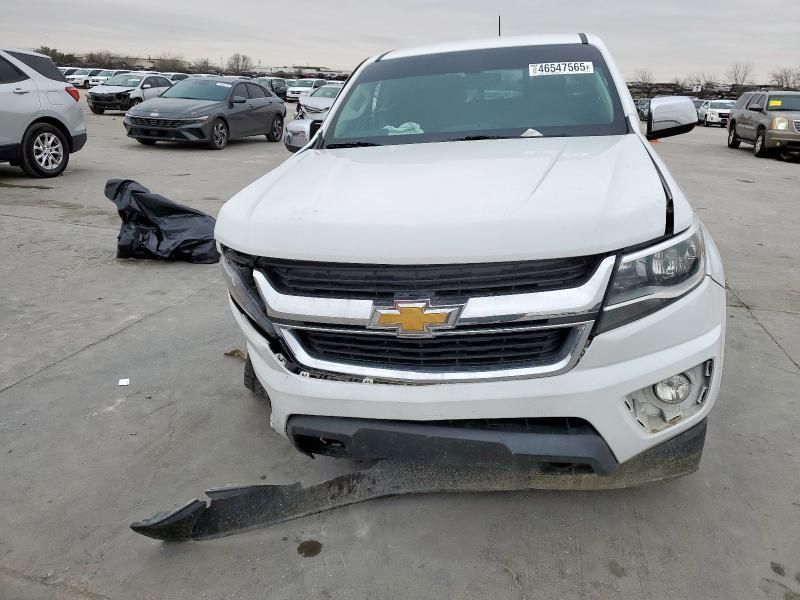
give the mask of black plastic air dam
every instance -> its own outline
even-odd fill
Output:
[[[705,419],[698,425],[620,465],[612,476],[590,474],[563,475],[533,471],[462,467],[383,461],[367,470],[350,473],[306,488],[298,483],[286,485],[251,485],[208,490],[209,502],[196,499],[175,510],[157,513],[152,518],[130,524],[132,530],[148,537],[166,541],[204,540],[231,535],[370,500],[398,495],[445,492],[488,492],[536,489],[569,490],[594,490],[623,488],[669,480],[692,473],[698,468],[705,441],[706,423]]]

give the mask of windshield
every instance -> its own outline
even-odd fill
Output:
[[[87,69],[80,69],[73,72],[72,75],[86,75],[90,73],[91,72]]]
[[[102,71],[96,75],[98,76],[96,77],[109,77],[113,75],[113,71],[105,70],[106,71]]]
[[[550,137],[625,134],[627,129],[621,104],[607,67],[599,50],[580,43],[476,50],[384,60],[367,65],[351,86],[325,133],[325,147],[372,144],[399,144],[504,137]]]
[[[105,84],[109,86],[113,86],[136,87],[143,78],[142,76],[137,76],[126,74],[119,74],[108,79]]]
[[[713,101],[710,105],[710,109],[732,109],[735,103],[734,101]]]
[[[334,98],[338,95],[342,88],[339,86],[323,86],[310,95],[313,97]]]
[[[297,80],[294,84],[293,83],[294,87],[312,87],[312,86],[314,82],[313,80]]]
[[[767,104],[767,110],[772,111],[800,111],[800,94],[784,94],[782,95],[770,95]]]
[[[205,78],[189,78],[180,81],[163,93],[161,97],[181,98],[188,99],[219,101],[224,101],[227,97],[233,84],[227,82]]]

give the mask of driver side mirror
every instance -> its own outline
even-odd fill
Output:
[[[646,139],[651,140],[687,133],[693,129],[697,122],[697,111],[690,98],[683,96],[654,97],[650,103],[647,125]]]
[[[152,87],[151,84],[144,84],[142,87],[142,89],[150,89]]]
[[[755,105],[752,105],[747,109],[755,112],[759,112],[763,111],[763,109],[762,105],[758,104],[753,104]]]
[[[238,104],[245,103],[246,101],[247,100],[243,97],[238,95],[233,97],[231,101],[234,104]]]

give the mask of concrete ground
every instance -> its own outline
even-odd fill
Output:
[[[727,150],[722,129],[702,129],[656,146],[715,237],[725,260],[730,293],[727,352],[722,394],[710,420],[706,452],[699,472],[683,480],[631,490],[585,493],[532,492],[404,497],[375,501],[216,541],[165,545],[130,532],[128,523],[187,501],[209,487],[238,483],[320,481],[342,471],[342,464],[303,457],[269,429],[262,404],[242,387],[242,361],[223,353],[244,346],[227,308],[218,267],[115,259],[119,219],[102,190],[108,177],[132,177],[159,193],[213,214],[234,193],[287,158],[284,147],[258,138],[233,143],[222,152],[162,145],[146,148],[125,137],[120,115],[86,116],[90,139],[63,176],[53,180],[30,180],[9,165],[0,165],[0,596],[4,600],[300,598],[689,599],[800,599],[800,307],[800,165],[754,158],[749,149]],[[322,543],[321,553],[304,559],[297,545],[311,539]],[[118,387],[119,378],[131,378],[129,387]]]

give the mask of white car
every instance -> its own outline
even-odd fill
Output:
[[[90,79],[104,70],[101,69],[79,69],[66,76],[67,81],[76,87],[89,88],[90,86]]]
[[[311,94],[319,88],[326,84],[326,81],[322,79],[297,79],[287,88],[286,97],[286,101],[298,101],[300,96]]]
[[[393,51],[366,60],[351,77],[323,122],[295,121],[308,142],[291,158],[234,196],[219,212],[216,228],[232,313],[247,341],[246,386],[270,397],[272,427],[303,453],[355,459],[391,459],[499,466],[538,465],[533,472],[579,474],[564,484],[590,488],[624,486],[682,476],[697,469],[705,440],[706,420],[720,389],[726,320],[723,266],[713,240],[649,141],[692,130],[697,114],[689,97],[652,98],[646,135],[640,132],[635,105],[605,45],[596,36],[577,34],[499,38]]]
[[[93,113],[101,115],[107,110],[117,110],[124,111],[148,99],[157,97],[172,85],[170,81],[162,75],[151,72],[125,72],[108,79],[104,85],[94,87],[87,95],[87,103]]]
[[[719,125],[726,128],[730,113],[735,103],[735,100],[705,100],[697,110],[698,114],[698,121],[707,127],[711,125]]]
[[[120,70],[103,70],[93,76],[89,80],[89,86],[92,87],[104,84],[108,79],[118,74],[130,72],[130,70],[122,69]]]
[[[174,84],[175,83],[187,78],[191,75],[185,73],[169,72],[163,72],[159,74],[166,78]]]

